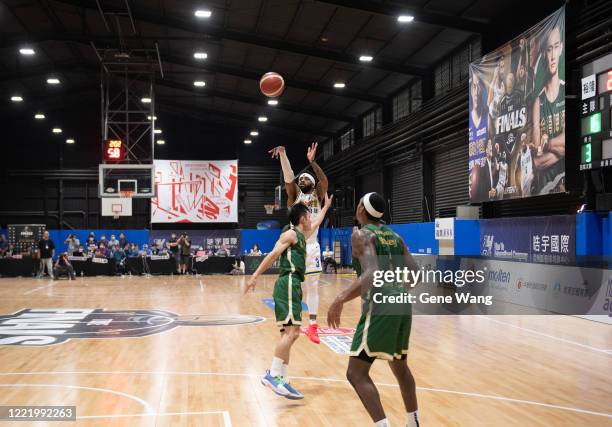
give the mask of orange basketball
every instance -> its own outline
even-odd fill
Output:
[[[266,96],[272,98],[277,97],[281,95],[284,89],[284,81],[283,77],[279,74],[275,72],[268,72],[261,77],[259,85],[262,93]]]

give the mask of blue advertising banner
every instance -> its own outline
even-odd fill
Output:
[[[192,251],[196,251],[201,248],[206,251],[215,253],[224,244],[229,250],[231,256],[239,256],[242,249],[240,235],[240,229],[227,229],[223,230],[151,230],[149,238],[151,242],[155,241],[159,247],[166,244],[173,232],[179,238],[183,233],[187,233],[192,243]]]
[[[485,257],[513,261],[553,264],[569,264],[575,262],[576,232],[576,221],[575,216],[570,215],[520,218],[502,218],[480,221],[480,254]]]

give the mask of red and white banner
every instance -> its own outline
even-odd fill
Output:
[[[213,161],[173,160],[154,160],[155,174],[156,197],[151,199],[151,223],[194,223],[217,222],[237,222],[238,200],[238,160]]]

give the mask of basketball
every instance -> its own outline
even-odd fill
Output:
[[[279,74],[275,72],[268,72],[261,77],[259,85],[261,91],[264,95],[268,97],[273,98],[280,96],[284,90],[284,81],[283,77]]]

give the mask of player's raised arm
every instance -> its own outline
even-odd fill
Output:
[[[325,174],[320,166],[316,162],[316,152],[318,147],[318,143],[313,143],[308,149],[307,154],[307,158],[311,167],[315,173],[317,180],[316,189],[318,198],[323,199],[326,194],[328,190],[328,180]]]
[[[268,269],[281,254],[291,245],[297,243],[297,236],[294,230],[287,230],[286,232],[282,233],[279,239],[276,243],[273,249],[263,260],[254,273],[250,277],[244,292],[247,293],[249,289],[255,290],[256,281],[259,276]]]
[[[273,158],[279,158],[283,174],[283,177],[288,198],[287,203],[287,207],[291,207],[294,203],[298,193],[298,187],[295,181],[295,176],[286,153],[285,146],[278,146],[269,151]]]
[[[311,222],[311,227],[310,231],[304,233],[305,238],[308,239],[313,233],[317,232],[318,227],[322,224],[329,209],[333,201],[333,196],[334,195],[330,196],[325,192],[324,201],[324,205],[321,210],[316,219]]]
[[[358,230],[352,234],[352,257],[358,259],[363,269],[362,274],[355,279],[351,285],[337,296],[331,305],[328,311],[328,325],[333,328],[339,327],[341,315],[344,303],[360,296],[363,288],[372,286],[374,273],[378,268],[378,264],[376,252],[375,237],[373,233],[363,230]]]

